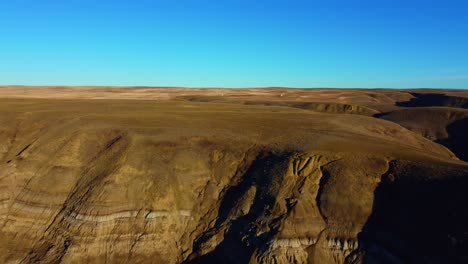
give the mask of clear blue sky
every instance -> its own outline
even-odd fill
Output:
[[[238,0],[111,0],[1,0],[0,5],[0,84],[59,85],[129,85],[219,87],[272,86],[313,87],[425,87],[468,88],[468,1],[442,0],[438,1],[384,0],[361,1]]]

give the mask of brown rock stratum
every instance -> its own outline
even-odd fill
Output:
[[[0,87],[0,263],[468,263],[468,128],[468,92],[444,90],[289,89],[285,88],[239,89],[204,89],[125,87],[11,87]]]

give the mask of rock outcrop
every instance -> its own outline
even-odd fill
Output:
[[[468,166],[448,149],[395,123],[370,116],[322,113],[293,107],[174,101],[0,99],[0,261],[4,263],[463,263],[468,261],[468,211],[463,207],[468,201]]]

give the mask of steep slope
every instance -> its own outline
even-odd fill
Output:
[[[468,259],[466,237],[468,230],[468,214],[467,210],[460,210],[460,205],[466,202],[467,196],[464,192],[468,186],[467,173],[466,168],[448,165],[394,160],[389,165],[389,171],[382,177],[381,182],[375,192],[373,211],[359,237],[359,248],[347,257],[347,263],[466,263]]]
[[[410,107],[438,106],[452,107],[461,108],[468,108],[468,98],[460,96],[455,96],[436,93],[411,93],[414,97],[410,99],[412,100],[401,102],[397,102],[397,106]]]
[[[468,110],[448,107],[417,107],[398,110],[383,114],[378,115],[380,118],[397,123],[414,132],[443,145],[450,149],[461,159],[467,161],[468,159],[468,136]]]
[[[457,160],[449,150],[391,122],[360,115],[336,115],[286,107],[166,101],[72,100],[0,99],[0,203],[0,261],[28,263],[211,263],[341,263],[371,258],[373,245],[382,242],[373,238],[382,231],[395,230],[396,239],[378,238],[386,241],[384,248],[400,260],[437,256],[438,260],[466,260],[466,219],[463,207],[468,198],[462,187],[468,176],[466,163]],[[418,202],[423,216],[427,216],[434,199],[427,196],[443,197],[437,202],[440,209],[445,204],[452,204],[437,217],[427,217],[425,226],[440,225],[434,232],[437,247],[448,247],[448,251],[433,251],[426,240],[431,233],[423,233],[416,220],[404,222],[405,216]],[[406,255],[396,248],[402,239],[415,249]],[[393,186],[404,189],[404,193],[412,203],[398,198]],[[408,237],[408,230],[417,230],[417,238]],[[457,240],[455,244],[446,239],[448,235]],[[437,187],[440,181],[446,182],[446,187]],[[442,217],[446,212],[454,215],[446,219]],[[434,187],[426,190],[420,182]],[[369,234],[367,240],[359,234]]]

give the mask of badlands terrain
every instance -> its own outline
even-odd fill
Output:
[[[40,87],[6,86],[0,89],[0,263],[468,263],[468,94],[467,90],[313,89],[262,88],[258,89],[205,89],[126,87]]]

